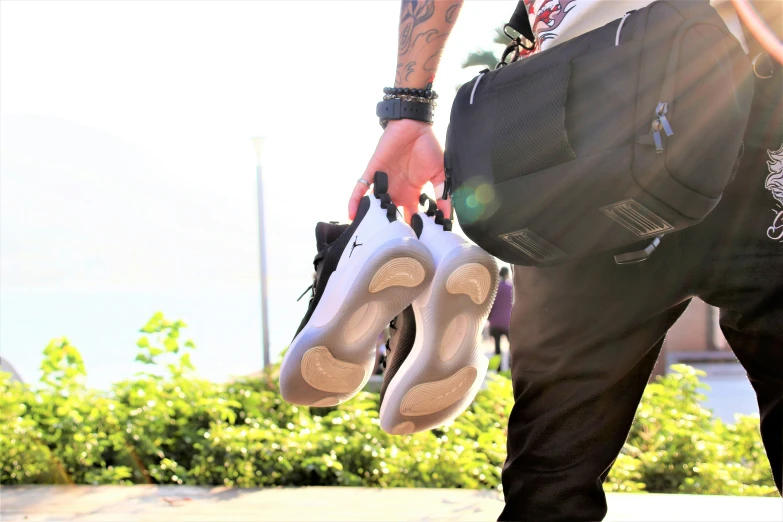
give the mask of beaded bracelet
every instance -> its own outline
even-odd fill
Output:
[[[394,99],[400,99],[402,100],[423,103],[436,107],[437,105],[435,99],[431,98],[426,98],[417,96],[409,95],[401,95],[387,94],[382,97],[383,101]]]
[[[438,94],[429,85],[424,89],[392,87],[384,87],[383,92],[388,96],[410,96],[416,98],[421,98],[434,100],[438,98]]]

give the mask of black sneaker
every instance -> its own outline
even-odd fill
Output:
[[[413,216],[412,225],[423,244],[428,247],[435,263],[435,272],[430,287],[418,297],[395,319],[393,333],[388,344],[387,367],[381,392],[380,424],[383,429],[391,434],[408,434],[441,426],[461,414],[471,403],[480,389],[487,370],[488,360],[479,347],[478,338],[493,303],[498,283],[498,269],[494,258],[478,247],[451,231],[451,222],[435,209],[435,204],[429,199],[429,211]],[[422,197],[422,203],[428,203],[427,197]]]
[[[316,276],[308,309],[284,358],[280,372],[280,387],[284,399],[292,403],[311,406],[332,406],[351,398],[364,387],[375,365],[376,341],[390,321],[415,299],[431,282],[433,271],[433,261],[428,249],[419,242],[415,233],[399,216],[387,193],[387,178],[385,173],[376,173],[373,195],[364,196],[360,204],[356,218],[350,225],[319,223],[316,227],[317,254],[314,261]]]

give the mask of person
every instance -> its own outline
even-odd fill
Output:
[[[721,310],[720,327],[746,372],[759,400],[761,434],[777,489],[783,491],[783,157],[783,71],[780,64],[768,59],[746,25],[741,26],[729,0],[714,2],[733,33],[756,60],[754,102],[745,137],[745,153],[738,172],[714,211],[699,225],[667,235],[656,252],[642,264],[616,265],[611,256],[600,255],[547,268],[514,267],[514,301],[511,324],[511,370],[515,401],[508,423],[507,458],[502,474],[505,503],[500,520],[600,520],[608,511],[602,485],[622,447],[666,334],[695,295]],[[412,216],[423,185],[430,182],[440,195],[444,182],[443,152],[430,125],[411,119],[389,120],[362,178],[369,181],[377,170],[389,173],[389,195]],[[460,10],[461,1],[402,1],[395,87],[422,88],[433,80],[440,56]],[[650,1],[603,2],[598,0],[526,0],[539,51],[612,21],[631,9],[645,7]],[[783,22],[778,1],[755,2],[755,6],[779,37]],[[358,183],[348,205],[352,217],[366,186]],[[449,202],[438,203],[449,216]]]
[[[502,267],[499,272],[500,279],[496,296],[491,310],[488,319],[490,325],[489,334],[494,339],[495,345],[495,356],[501,356],[501,348],[500,344],[502,335],[509,339],[509,326],[511,315],[513,292],[512,286],[509,280],[509,269],[506,267]],[[502,356],[498,367],[498,371],[503,371],[503,362]]]

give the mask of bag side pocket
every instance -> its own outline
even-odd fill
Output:
[[[565,63],[500,87],[497,91],[497,101],[495,109],[491,145],[491,157],[493,173],[495,183],[503,182],[573,160],[576,156],[569,143],[565,123],[565,110],[570,74],[570,63]],[[536,122],[535,126],[529,125],[528,122]]]

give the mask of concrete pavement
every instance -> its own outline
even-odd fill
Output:
[[[341,521],[494,521],[502,508],[502,501],[496,492],[453,489],[378,489],[323,487],[252,489],[243,489],[177,486],[23,486],[0,488],[0,519],[4,522],[160,522]],[[608,521],[783,521],[783,500],[774,498],[640,494],[610,494]]]

